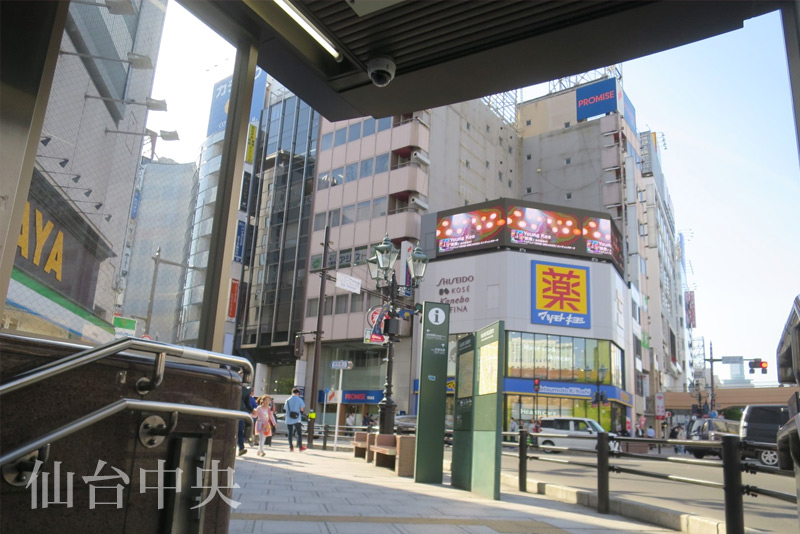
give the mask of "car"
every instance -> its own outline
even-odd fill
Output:
[[[597,446],[597,440],[585,439],[576,436],[595,435],[606,431],[598,422],[592,419],[573,417],[542,417],[541,422],[541,432],[545,434],[556,434],[561,435],[565,437],[541,437],[539,445],[545,452],[559,452],[547,447],[565,447],[573,449],[596,450]],[[616,434],[608,432],[610,439],[616,438]],[[616,448],[616,442],[612,442],[611,446],[612,450]]]
[[[745,458],[757,458],[762,464],[775,467],[778,463],[778,455],[776,450],[759,448],[756,444],[760,443],[777,444],[777,435],[779,428],[788,422],[790,418],[788,405],[747,405],[743,411],[739,429],[739,436],[742,442],[742,451]]]
[[[723,437],[727,435],[739,436],[739,421],[720,418],[707,418],[698,421],[692,428],[689,436],[689,440],[715,441],[722,441]],[[688,446],[686,448],[687,453],[693,454],[696,458],[701,459],[708,455],[722,456],[721,448],[696,447]]]
[[[411,434],[416,433],[417,425],[417,415],[399,415],[395,417],[395,425],[397,433],[404,434]]]
[[[285,421],[286,415],[285,413],[279,413],[275,415],[277,424],[275,431],[276,435],[288,435],[288,428]],[[301,423],[303,436],[308,436],[307,421],[306,416],[303,416]],[[318,437],[322,437],[322,430],[319,426],[315,426],[314,433],[315,438]]]

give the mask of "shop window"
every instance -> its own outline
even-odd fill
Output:
[[[521,364],[521,376],[524,378],[534,378],[534,354],[535,338],[534,334],[528,333],[523,333],[521,343],[522,347]]]
[[[521,377],[522,348],[520,332],[508,332],[508,347],[507,352],[508,356],[507,367],[507,371],[506,375],[510,377]]]

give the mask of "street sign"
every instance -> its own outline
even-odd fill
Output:
[[[721,359],[723,364],[742,364],[743,362],[743,356],[723,356]]]
[[[331,369],[336,370],[349,370],[353,368],[353,361],[337,360],[339,361],[331,361]]]
[[[382,308],[383,310],[383,305],[376,305],[371,308],[367,313],[367,321],[370,327],[373,327],[379,320],[381,313]],[[386,315],[385,310],[383,315]]]

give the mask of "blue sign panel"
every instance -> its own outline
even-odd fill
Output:
[[[140,198],[140,191],[136,190],[133,197],[132,202],[131,215],[131,219],[136,219],[138,215],[138,209]]]
[[[596,384],[586,383],[547,381],[541,380],[538,394],[542,396],[548,396],[567,397],[588,400],[592,400],[597,389]],[[504,393],[509,394],[526,394],[535,395],[533,379],[511,378],[504,378]],[[613,400],[631,407],[633,400],[632,395],[619,387],[601,384],[600,391],[604,392],[609,400]]]
[[[237,228],[235,244],[234,257],[234,261],[242,263],[243,248],[244,246],[245,232],[245,222],[240,220],[237,223]]]
[[[633,105],[629,99],[627,94],[623,92],[623,107],[624,105],[623,115],[630,128],[632,129],[634,134],[638,137],[638,132],[636,124],[636,113],[635,109]]]
[[[343,397],[342,402],[345,404],[377,404],[383,397],[383,390],[345,390],[343,393]]]
[[[227,118],[228,107],[232,85],[232,75],[214,84],[207,134],[209,136],[225,129]],[[252,97],[250,111],[249,123],[258,123],[261,111],[264,106],[264,99],[267,83],[267,74],[261,69],[257,67],[255,77]]]
[[[577,120],[582,120],[617,110],[617,82],[616,78],[611,78],[592,84],[578,88],[576,92]]]

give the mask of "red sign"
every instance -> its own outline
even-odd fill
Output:
[[[229,297],[228,316],[229,319],[234,319],[236,315],[238,300],[239,287],[240,283],[238,279],[232,279],[231,284],[231,288]]]

